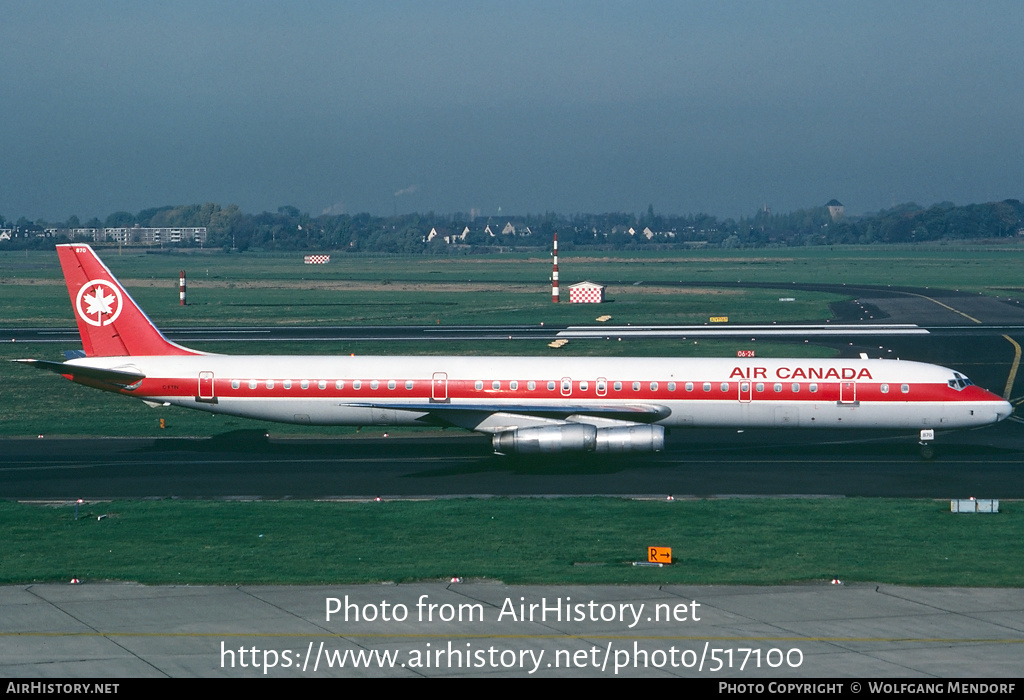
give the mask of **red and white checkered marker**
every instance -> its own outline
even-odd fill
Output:
[[[603,288],[599,285],[581,283],[578,285],[573,285],[569,287],[570,297],[570,303],[603,303]]]
[[[326,264],[330,262],[330,255],[305,255],[304,258],[304,264]]]

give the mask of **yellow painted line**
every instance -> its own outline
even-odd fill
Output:
[[[1022,350],[1020,344],[1007,335],[1002,336],[1013,345],[1015,350],[1015,355],[1004,391],[1003,396],[1004,400],[1009,400],[1014,383],[1016,375],[1022,356]]]
[[[981,324],[981,321],[965,313],[943,303],[929,296],[908,292],[908,294],[921,297],[957,314],[962,316],[976,323]]]

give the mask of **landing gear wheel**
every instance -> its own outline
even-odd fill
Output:
[[[934,458],[935,454],[933,443],[935,436],[934,429],[921,429],[919,436],[920,453],[923,460],[930,460]]]

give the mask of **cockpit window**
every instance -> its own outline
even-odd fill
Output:
[[[959,391],[963,390],[965,387],[973,385],[973,382],[966,377],[956,372],[954,374],[954,378],[947,381],[949,387]]]

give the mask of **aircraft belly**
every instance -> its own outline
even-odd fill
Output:
[[[285,399],[272,401],[238,398],[220,398],[217,404],[200,403],[192,399],[184,400],[176,397],[169,402],[210,412],[284,423],[295,423],[325,425],[421,425],[426,412],[349,406],[330,399]]]
[[[989,403],[965,402],[961,404],[946,402],[865,402],[845,404],[830,402],[755,401],[751,402],[727,401],[700,401],[696,402],[675,402],[671,404],[672,416],[657,423],[671,427],[802,428],[873,428],[880,429],[965,428],[991,424],[998,421],[997,408]]]
[[[844,404],[834,402],[718,401],[677,401],[669,404],[670,414],[656,423],[667,427],[748,428],[829,428],[946,429],[975,427],[998,422],[997,407],[989,402],[867,402]],[[286,399],[271,401],[245,398],[219,397],[215,404],[177,396],[146,396],[147,401],[171,404],[216,413],[287,423],[298,422],[325,425],[423,425],[429,411],[373,406],[354,406],[342,404],[335,399]],[[499,412],[467,412],[466,415],[445,415],[446,422],[472,430],[494,432],[514,427],[540,426],[557,422],[549,418]],[[571,422],[592,422],[601,420],[581,415],[570,418]]]

